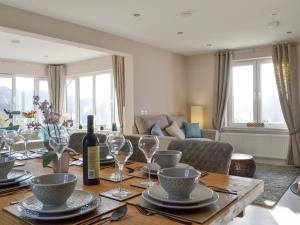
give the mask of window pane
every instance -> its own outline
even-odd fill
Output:
[[[80,77],[79,81],[80,89],[80,123],[86,125],[87,123],[87,115],[92,115],[93,113],[93,77],[91,76],[87,76],[83,77]]]
[[[253,69],[253,65],[243,65],[241,66],[234,66],[232,71],[233,93],[233,115],[232,122],[235,123],[242,123],[253,122]]]
[[[22,77],[16,77],[16,110],[24,111],[28,111],[33,109],[33,105],[34,85],[34,78]]]
[[[0,77],[0,116],[6,119],[7,118],[3,110],[5,109],[12,110],[12,78]],[[2,124],[0,124],[0,126],[4,126],[6,125]],[[1,122],[5,123],[1,120],[0,122],[3,123]]]
[[[111,116],[112,114],[112,83],[111,74],[109,73],[104,73],[106,74],[101,74],[96,76],[96,121],[97,125],[104,125],[111,126],[112,120]]]
[[[70,80],[67,80],[66,83],[66,112],[69,113],[73,121],[76,121],[77,116],[76,115],[76,84],[74,79]]]
[[[261,105],[262,103],[261,110],[261,118],[262,122],[266,123],[285,124],[284,118],[283,117],[278,94],[277,88],[274,71],[273,64],[271,63],[263,63],[260,65],[261,79]]]
[[[39,80],[39,96],[41,101],[48,100],[49,102],[49,97],[48,82],[47,80]]]

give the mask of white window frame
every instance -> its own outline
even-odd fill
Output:
[[[273,57],[264,57],[266,58],[261,58],[245,60],[237,60],[233,61],[232,66],[253,65],[253,101],[253,118],[254,122],[261,123],[261,109],[262,105],[261,96],[261,86],[260,77],[261,79],[260,70],[260,65],[266,63],[273,63],[272,58]],[[233,114],[233,103],[234,99],[233,92],[233,88],[232,69],[231,72],[229,84],[229,96],[227,106],[227,119],[226,117],[227,122],[226,127],[231,128],[246,128],[246,123],[234,123],[233,120],[234,115]],[[284,124],[270,123],[265,123],[265,127],[263,128],[270,129],[285,129],[287,128],[285,122]]]
[[[80,121],[80,87],[79,83],[80,77],[88,76],[92,76],[93,78],[93,114],[96,118],[96,76],[98,75],[110,73],[111,75],[111,86],[112,96],[116,95],[115,94],[114,83],[113,76],[113,72],[110,68],[110,70],[99,71],[90,73],[73,75],[69,76],[66,77],[66,81],[71,80],[75,80],[75,109],[76,119],[74,122],[75,126],[77,126],[80,124],[85,126],[87,124],[81,124]],[[115,112],[117,104],[114,97],[112,99],[111,106],[112,108],[111,113],[112,123],[116,123],[117,119],[118,120],[115,116]],[[66,108],[67,104],[67,87],[66,85],[65,94],[65,100],[66,98],[65,105],[65,111],[68,113]],[[102,124],[97,124],[97,122],[95,119],[95,126],[101,125]],[[107,127],[110,128],[111,124]]]
[[[38,95],[39,93],[39,80],[46,80],[47,82],[47,78],[34,75],[15,74],[4,73],[0,73],[0,77],[9,78],[13,79],[12,80],[12,110],[20,110],[16,108],[16,77],[24,77],[33,78],[34,80],[34,95]]]

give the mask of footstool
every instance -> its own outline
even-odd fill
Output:
[[[253,156],[249,155],[250,154],[233,153],[232,156],[231,161],[230,170],[229,174],[232,175],[251,178],[254,176],[256,168],[255,160],[254,160]]]

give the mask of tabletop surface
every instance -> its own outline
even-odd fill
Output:
[[[229,176],[221,174],[209,173],[210,174],[200,179],[208,185],[210,185],[238,191],[238,199],[233,202],[203,224],[226,224],[229,222],[244,210],[246,206],[250,204],[254,200],[263,192],[263,181],[259,180],[234,176]],[[145,216],[139,213],[134,206],[128,205],[128,212],[126,217],[122,220],[114,223],[120,225],[124,224],[137,225],[144,224],[142,225],[169,224],[179,224],[175,222],[158,215],[149,216]],[[83,185],[82,178],[82,167],[78,166],[71,166],[69,172],[76,174],[78,178],[77,189],[82,189],[97,194],[118,187],[118,183],[110,182],[111,181],[101,180],[100,185],[87,186]],[[17,167],[20,168],[24,168],[32,172],[35,176],[49,173],[53,173],[53,169],[48,167],[44,168],[42,166],[41,159],[33,159],[27,161],[25,167]],[[7,206],[12,202],[21,200],[26,197],[32,195],[31,191],[19,192],[8,196],[0,197],[0,205],[1,209]],[[25,223],[4,211],[1,210],[0,215],[0,224],[7,225],[11,224],[16,225]],[[131,186],[129,184],[135,184],[143,180],[140,178],[131,178],[123,182],[123,186],[136,191],[142,192],[143,189]],[[115,167],[108,167],[110,168],[101,169],[100,173],[105,174],[109,174],[115,171]],[[135,162],[133,166],[142,166],[142,163]]]

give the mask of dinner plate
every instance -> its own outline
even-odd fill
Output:
[[[31,178],[32,176],[32,174],[30,172],[26,171],[25,170],[25,175],[22,176],[12,181],[6,182],[4,182],[0,183],[0,187],[2,187],[12,185],[17,184],[21,182]]]
[[[102,158],[104,159],[100,158],[100,161],[109,161],[114,160],[113,156],[111,155],[107,155],[106,158]]]
[[[95,196],[92,194],[88,192],[80,190],[75,190],[69,198],[64,205],[59,206],[55,207],[44,207],[43,205],[34,195],[27,198],[20,202],[20,205],[24,208],[31,211],[35,212],[48,214],[59,213],[64,213],[76,210],[84,206],[90,204],[94,199],[95,201]]]
[[[207,187],[203,186],[204,185],[197,184],[195,188],[192,192],[189,199],[185,199],[179,200],[171,199],[168,197],[168,193],[163,189],[161,185],[157,184],[156,184],[151,187],[148,188],[148,195],[155,200],[167,203],[179,204],[180,205],[194,204],[202,202],[211,199],[213,196],[213,191]]]
[[[150,173],[151,175],[155,175],[156,176],[158,171],[160,168],[160,166],[156,163],[151,163],[150,168]],[[193,168],[193,167],[187,164],[183,163],[179,163],[175,166],[178,168]],[[149,169],[148,171],[147,165],[143,167],[142,170],[144,173],[148,173]]]
[[[160,201],[157,200],[150,197],[147,190],[145,190],[144,192],[143,190],[142,196],[145,201],[155,206],[164,207],[162,208],[180,209],[184,210],[189,209],[195,209],[205,207],[210,205],[213,204],[218,201],[219,197],[219,195],[215,192],[213,192],[213,194],[212,198],[205,201],[200,202],[195,204],[182,205],[180,204],[168,203]]]
[[[17,179],[25,175],[26,173],[26,171],[25,170],[17,169],[13,169],[7,174],[6,178],[2,178],[0,179],[0,183],[6,183]]]
[[[54,221],[59,220],[68,219],[80,216],[88,213],[93,211],[97,208],[99,204],[99,200],[97,199],[96,199],[89,204],[88,204],[76,210],[71,211],[67,213],[51,213],[51,214],[35,212],[30,210],[26,209],[19,204],[17,208],[21,215],[30,219],[33,219],[47,221]]]

